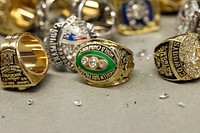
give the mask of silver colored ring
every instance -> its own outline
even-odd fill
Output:
[[[57,0],[42,0],[37,4],[36,8],[37,12],[36,13],[35,25],[37,34],[42,38],[46,37],[48,34],[49,29],[52,28],[53,24],[56,23],[60,22],[64,22],[68,16],[64,16],[61,12],[60,8],[56,13],[58,13],[60,15],[57,19],[55,18],[59,16],[55,16],[57,15],[53,13],[55,12],[50,10],[57,10],[52,6],[56,3],[54,2],[58,2]],[[72,4],[71,6],[69,0],[68,2],[63,0],[64,1],[59,0],[59,2],[62,2],[66,3],[66,7],[72,7]],[[70,9],[69,9],[70,11],[72,10]]]
[[[187,1],[182,7],[179,12],[178,19],[179,23],[177,27],[178,33],[178,34],[195,33],[200,33],[200,1],[198,0],[189,0],[191,1]]]
[[[116,31],[116,26],[117,22],[116,17],[116,13],[112,4],[107,1],[109,0],[94,0],[96,1],[90,0],[78,0],[73,3],[73,8],[72,13],[77,16],[83,20],[84,20],[93,24],[94,26],[95,31],[97,35],[97,37],[101,38],[110,39]],[[98,18],[102,20],[87,20],[86,18],[87,16],[84,17],[83,13],[82,12],[84,8],[87,3],[88,2],[96,2],[100,8],[101,5],[100,11],[101,17]],[[109,20],[106,20],[106,17],[109,17]],[[90,5],[92,4],[87,4]]]
[[[50,32],[48,40],[48,46],[49,52],[52,62],[57,66],[66,66],[71,70],[74,72],[76,72],[76,70],[74,60],[77,52],[82,43],[86,41],[91,38],[95,38],[96,36],[96,34],[94,32],[93,25],[84,21],[83,21],[75,16],[71,16],[64,22],[59,23],[55,23],[53,28],[49,30],[51,31]]]

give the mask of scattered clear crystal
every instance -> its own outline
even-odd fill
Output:
[[[83,57],[81,60],[82,65],[84,65],[88,63],[88,58],[87,57]]]
[[[99,67],[102,69],[106,67],[107,66],[107,62],[103,59],[99,60]]]
[[[151,77],[153,78],[154,77],[151,73],[150,76]]]
[[[91,57],[89,60],[89,64],[90,68],[95,68],[97,65],[98,59],[95,57]]]
[[[185,107],[185,104],[181,102],[180,103],[179,101],[178,106],[183,107]]]
[[[142,57],[146,55],[146,50],[142,49],[144,50],[140,50],[136,55],[138,57]]]
[[[27,104],[30,105],[34,104],[33,103],[33,99],[31,98],[27,100]]]
[[[169,95],[166,93],[164,93],[160,95],[159,98],[160,99],[165,99],[169,98]]]
[[[111,94],[107,93],[106,96],[109,96]]]
[[[82,102],[79,100],[75,100],[74,103],[74,105],[78,107],[82,106]]]
[[[127,103],[125,103],[125,107],[128,108],[129,106],[129,104]]]

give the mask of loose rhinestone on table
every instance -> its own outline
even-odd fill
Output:
[[[30,97],[27,101],[28,106],[29,105],[32,105],[33,103],[33,99],[31,98]]]
[[[82,102],[79,100],[75,100],[74,103],[74,105],[78,107],[82,106]]]
[[[169,98],[169,95],[166,93],[164,93],[160,95],[159,98],[160,99],[165,99]]]

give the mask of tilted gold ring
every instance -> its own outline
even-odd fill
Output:
[[[4,34],[5,35],[10,34],[14,32],[22,32],[27,30],[31,28],[33,25],[35,17],[35,13],[36,13],[35,7],[38,1],[39,0],[28,0],[30,1],[24,0],[15,0],[14,2],[11,0],[1,0],[0,3],[0,26],[1,26],[0,30],[0,34]]]
[[[7,36],[4,41],[0,48],[0,76],[1,82],[4,88],[18,88],[19,90],[23,90],[29,87],[37,85],[44,77],[44,76],[48,69],[49,64],[48,63],[48,59],[47,55],[40,42],[35,36],[29,33],[23,33],[21,34],[15,34]]]
[[[196,33],[188,33],[190,34],[186,34],[167,39],[155,48],[155,55],[154,53],[155,62],[157,69],[159,73],[164,79],[172,81],[187,81],[200,78],[200,35]]]
[[[78,73],[82,76],[89,85],[100,87],[104,87],[118,85],[126,82],[130,79],[134,65],[133,60],[133,55],[132,51],[127,48],[116,43],[111,41],[97,38],[98,39],[92,39],[89,41],[83,44],[77,54],[76,59],[76,65]]]

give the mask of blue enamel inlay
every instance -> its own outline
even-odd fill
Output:
[[[122,22],[123,24],[128,26],[129,24],[129,23],[128,19],[126,15],[126,11],[128,4],[129,3],[123,3],[122,6],[122,11],[121,9],[122,17]],[[150,21],[153,21],[154,17],[153,10],[152,6],[150,2],[146,0],[145,2],[147,5],[149,12],[149,16],[148,16]],[[140,24],[144,25],[144,23],[142,19],[140,20],[136,20],[136,24],[138,25],[142,25]]]

